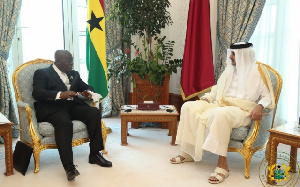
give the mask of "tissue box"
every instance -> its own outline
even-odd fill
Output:
[[[159,110],[159,104],[156,100],[156,102],[150,101],[140,101],[142,102],[138,102],[137,106],[139,107],[136,109],[141,110]]]

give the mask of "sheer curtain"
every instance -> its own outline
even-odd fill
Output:
[[[258,61],[268,64],[277,70],[281,75],[283,79],[283,85],[276,114],[275,125],[279,125],[285,122],[298,121],[299,113],[299,72],[300,40],[300,25],[299,23],[300,13],[299,9],[300,5],[300,1],[288,0],[267,0],[261,18],[250,40],[253,44],[253,46],[256,52],[256,57]]]

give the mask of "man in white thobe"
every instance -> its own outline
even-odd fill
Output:
[[[206,94],[197,101],[191,101],[184,103],[181,109],[181,115],[176,139],[176,143],[180,144],[180,148],[183,153],[170,160],[171,163],[176,164],[191,161],[201,161],[204,149],[220,156],[219,157],[217,167],[215,171],[207,181],[211,183],[219,183],[224,181],[229,174],[229,169],[226,158],[228,145],[230,140],[230,135],[233,128],[250,125],[251,120],[261,120],[264,107],[273,108],[274,104],[274,96],[270,78],[266,71],[263,67],[256,63],[254,50],[251,43],[240,42],[231,45],[227,52],[227,66],[218,81],[216,85],[212,87],[211,92]]]

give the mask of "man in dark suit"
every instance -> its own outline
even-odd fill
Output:
[[[72,120],[81,120],[87,127],[90,140],[90,146],[89,163],[93,164],[97,164],[103,167],[112,167],[112,163],[104,158],[99,151],[104,150],[101,127],[101,116],[98,108],[89,106],[83,100],[79,98],[79,93],[80,94],[88,99],[92,99],[96,93],[93,93],[93,88],[82,81],[78,72],[73,70],[73,58],[70,52],[66,50],[57,50],[55,53],[55,63],[49,67],[37,70],[34,74],[33,81],[33,90],[32,94],[34,99],[38,101],[35,104],[37,119],[39,121],[49,122],[54,126],[55,132],[55,139],[63,166],[66,171],[67,179],[70,180],[75,178],[79,173],[73,162],[72,142],[73,130]]]

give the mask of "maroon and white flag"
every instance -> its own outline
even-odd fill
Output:
[[[183,100],[191,99],[215,84],[214,76],[214,72],[212,50],[211,38],[210,21],[210,7],[209,0],[190,0],[189,10],[188,17],[186,38],[183,59],[183,63],[181,75],[181,93]]]

